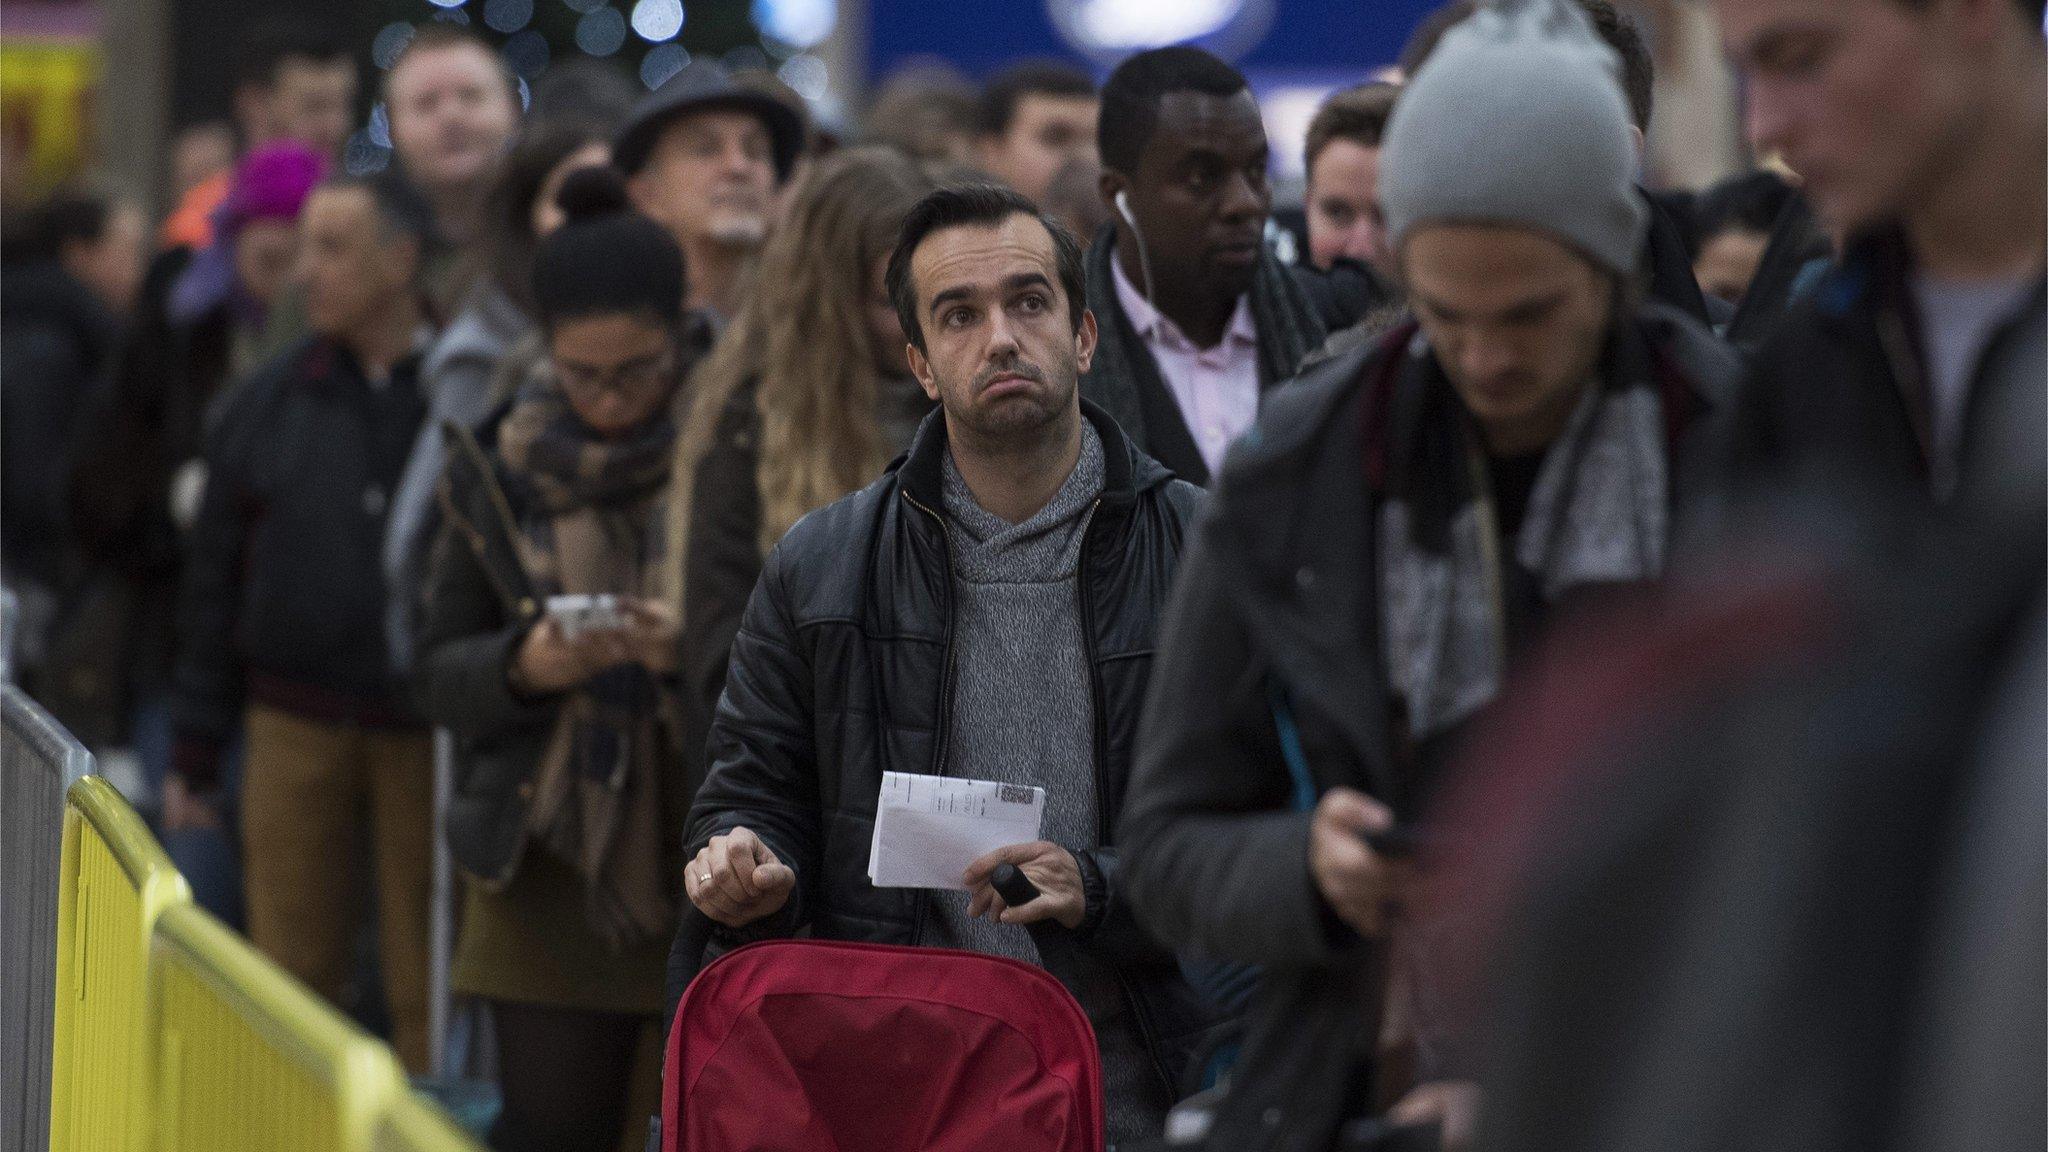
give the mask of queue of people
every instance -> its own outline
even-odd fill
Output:
[[[429,25],[383,75],[393,167],[351,176],[340,155],[356,72],[317,30],[263,37],[235,105],[243,153],[188,187],[146,270],[139,213],[81,192],[10,225],[6,257],[6,582],[39,598],[30,687],[139,751],[172,853],[206,853],[198,894],[319,994],[384,1019],[409,1070],[428,1070],[429,858],[442,835],[463,875],[452,986],[491,1015],[503,1149],[641,1148],[676,999],[702,968],[750,941],[797,937],[955,948],[1046,966],[1075,994],[1100,1047],[1107,1140],[1117,1148],[1595,1148],[1747,1145],[1794,1131],[1802,1148],[1963,1147],[1962,1100],[1998,1132],[2024,1130],[2041,1088],[1992,1101],[1956,1082],[1886,1098],[1900,1070],[2029,1050],[1970,1006],[1967,966],[1928,963],[1929,885],[2010,885],[2042,806],[2041,756],[2012,755],[2012,711],[1988,706],[2030,673],[2005,627],[2039,617],[2048,318],[2048,66],[2039,0],[1715,0],[1748,93],[1752,141],[1792,175],[1751,172],[1693,198],[1641,186],[1655,72],[1643,30],[1608,0],[1458,0],[1423,24],[1393,73],[1332,95],[1307,131],[1306,258],[1286,263],[1273,243],[1272,140],[1246,77],[1193,46],[1136,52],[1106,75],[1026,63],[963,95],[957,77],[904,81],[859,143],[834,148],[787,91],[699,60],[634,102],[600,74],[536,86],[532,108],[490,44],[451,24]],[[1042,788],[1041,836],[982,856],[948,889],[877,888],[869,861],[885,772]],[[1838,803],[1855,742],[1799,742],[1791,715],[1759,703],[1787,667],[1857,698],[1958,713],[1901,734],[1864,806]],[[1799,938],[1861,978],[1783,1037],[1737,1003],[1816,979],[1786,941],[1876,853],[1876,837],[1940,804],[1950,813],[1845,905],[1889,911]],[[1811,884],[1778,898],[1750,980],[1716,985],[1678,944],[1742,922],[1711,891],[1729,853],[1753,876],[1780,852]],[[1740,1056],[1861,1108],[1733,1107],[1734,1092],[1683,1092]],[[2041,924],[1961,920],[1987,965],[2040,975]],[[1886,632],[1902,593],[1949,582],[1960,607],[1873,643],[1838,644],[1828,619]],[[1871,681],[1891,650],[1946,671],[1946,696]],[[1799,826],[1769,805],[1766,760],[1790,744]],[[433,729],[452,738],[452,798],[435,825]],[[1705,779],[1758,806],[1687,822]],[[995,887],[1006,864],[1039,892],[1013,907]],[[1664,1031],[1614,989],[1670,1010]]]

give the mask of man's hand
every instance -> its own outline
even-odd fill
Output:
[[[203,830],[220,830],[223,826],[223,819],[216,806],[190,791],[182,777],[174,773],[166,776],[163,786],[162,805],[162,825],[165,831]]]
[[[621,597],[619,603],[625,622],[621,635],[634,660],[658,677],[673,672],[679,662],[680,618],[675,606],[664,601],[635,597]]]
[[[778,912],[785,905],[794,887],[795,875],[752,831],[740,826],[729,833],[714,836],[686,867],[685,887],[692,904],[716,922],[732,928],[740,928]]]
[[[579,686],[604,669],[631,660],[632,656],[621,631],[591,632],[571,640],[564,635],[558,619],[544,615],[529,631],[519,646],[508,674],[509,683],[517,692],[534,696],[549,695]]]
[[[1463,1152],[1471,1147],[1480,1108],[1480,1088],[1474,1081],[1434,1081],[1417,1086],[1387,1113],[1388,1122],[1400,1126],[1440,1125],[1443,1152]]]
[[[1052,919],[1070,930],[1078,929],[1085,916],[1085,895],[1078,862],[1069,851],[1051,842],[1041,841],[1001,848],[973,862],[962,876],[971,889],[970,917],[988,914],[999,923],[1022,925]],[[1017,908],[1008,907],[992,887],[991,876],[998,864],[1013,864],[1039,889],[1041,896]]]
[[[1355,790],[1335,787],[1324,795],[1314,811],[1310,830],[1309,869],[1318,891],[1340,919],[1367,938],[1383,936],[1389,928],[1389,913],[1406,898],[1412,872],[1406,863],[1379,856],[1364,842],[1363,833],[1385,831],[1394,825],[1393,815],[1385,806]]]

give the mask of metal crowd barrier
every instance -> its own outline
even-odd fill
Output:
[[[149,1021],[157,1049],[155,1115],[159,1152],[267,1152],[276,1148],[308,1152],[348,1152],[368,1148],[381,1115],[407,1093],[404,1075],[390,1049],[354,1026],[201,908],[191,905],[168,910],[156,926],[152,956],[157,969],[151,988]]]
[[[150,937],[158,918],[167,908],[190,903],[190,890],[141,821],[115,789],[100,777],[88,776],[72,784],[63,818],[62,876],[57,928],[57,989],[51,1111],[51,1148],[100,1152],[140,1152],[145,1149],[149,1091],[144,998],[148,985]]]
[[[187,886],[131,807],[107,781],[87,774],[72,781],[50,812],[31,810],[48,798],[31,789],[30,765],[61,780],[90,768],[91,758],[27,700],[8,688],[4,703],[5,801],[4,954],[9,985],[4,1152],[272,1152],[478,1152],[476,1145],[440,1111],[409,1088],[398,1058],[192,902]],[[33,962],[33,901],[20,898],[51,855],[62,858],[55,889],[54,931],[41,932],[41,955],[55,957],[41,991],[27,985],[52,964]],[[20,1092],[48,1104],[47,1144],[19,1117],[46,1115],[20,1106]],[[15,993],[25,1005],[21,1044],[15,1043]],[[39,1026],[33,1008],[55,1006]]]
[[[40,1152],[48,1146],[62,829],[66,788],[93,769],[92,755],[16,686],[0,685],[0,1068],[7,1071],[0,1107],[0,1152]]]

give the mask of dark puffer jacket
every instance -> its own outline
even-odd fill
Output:
[[[798,875],[797,887],[781,913],[737,933],[713,927],[700,913],[687,909],[671,966],[671,1001],[711,949],[807,929],[816,937],[911,945],[926,938],[932,914],[926,892],[875,888],[865,874],[883,772],[943,773],[951,718],[952,578],[940,485],[946,437],[942,415],[927,418],[908,456],[878,482],[801,520],[771,553],[734,642],[731,666],[709,737],[710,772],[691,813],[688,852],[736,826],[752,829]],[[1075,941],[1114,967],[1162,1074],[1171,1086],[1210,1022],[1169,952],[1135,923],[1123,898],[1113,830],[1123,804],[1159,621],[1201,493],[1135,450],[1110,418],[1083,404],[1105,447],[1106,485],[1088,529],[1077,578],[1094,695],[1098,849],[1079,853],[1088,891],[1088,912]]]

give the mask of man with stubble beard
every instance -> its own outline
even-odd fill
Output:
[[[981,184],[933,192],[909,214],[887,275],[917,378],[941,408],[926,419],[909,452],[878,483],[802,519],[771,553],[742,622],[708,744],[710,771],[691,816],[685,890],[693,906],[670,972],[673,990],[698,959],[686,943],[693,931],[716,949],[807,930],[815,938],[945,946],[1045,965],[1076,992],[1101,1045],[1109,1136],[1118,1144],[1157,1134],[1187,1056],[1209,1022],[1170,953],[1125,917],[1114,838],[1159,615],[1201,493],[1134,449],[1114,423],[1079,397],[1078,378],[1096,350],[1095,321],[1085,308],[1079,243],[1014,191]],[[953,890],[877,888],[866,874],[878,795],[888,770],[1044,787],[1042,840],[1004,847],[970,864]],[[1042,895],[1011,908],[992,890],[994,869],[1015,864]],[[1067,939],[1043,958],[1025,924]]]

